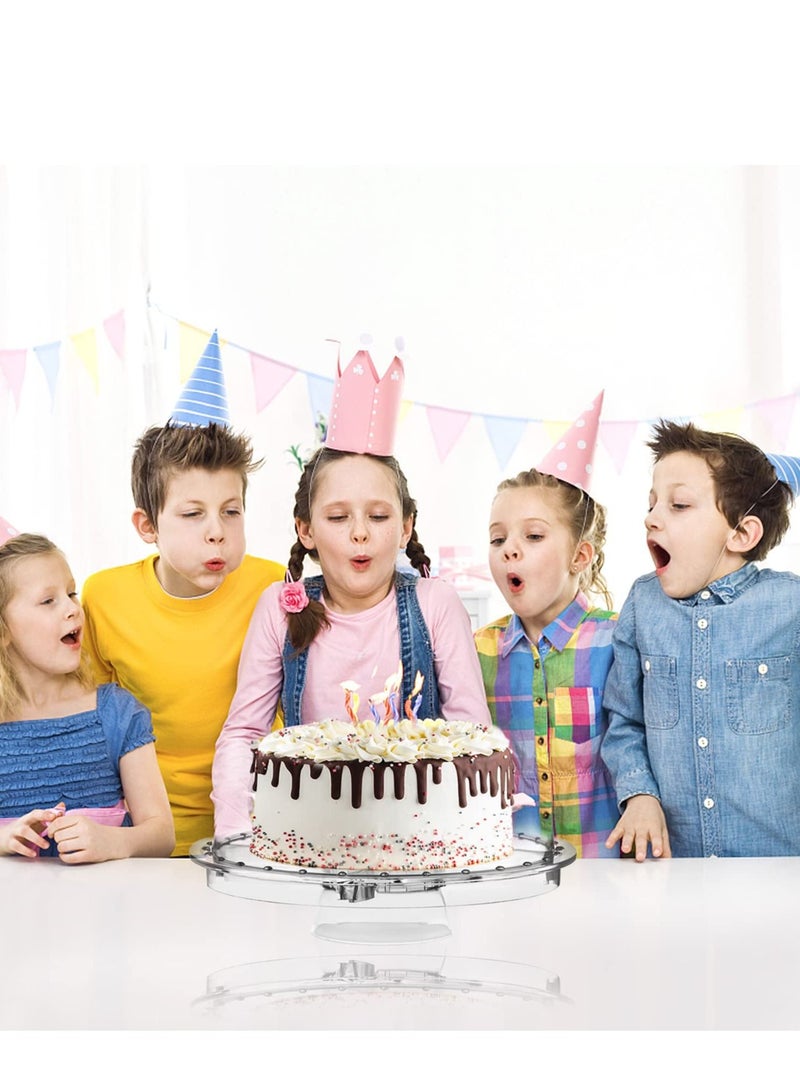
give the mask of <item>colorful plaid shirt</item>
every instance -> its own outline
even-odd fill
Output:
[[[611,778],[600,756],[600,744],[608,722],[602,706],[603,690],[612,661],[612,640],[617,614],[592,608],[582,592],[545,629],[536,645],[529,640],[517,615],[506,616],[476,631],[475,638],[489,707],[493,721],[506,733],[518,764],[518,791],[530,797],[537,806],[524,806],[514,813],[515,832],[543,833],[574,845],[580,857],[619,856],[619,847],[607,851],[603,842],[620,818]]]

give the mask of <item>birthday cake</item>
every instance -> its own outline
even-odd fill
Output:
[[[473,867],[501,860],[512,854],[512,801],[515,773],[512,755],[504,735],[497,727],[441,720],[396,719],[359,720],[354,716],[350,721],[334,720],[286,727],[255,743],[252,762],[254,802],[251,854],[269,861],[311,868],[382,871],[419,871]]]

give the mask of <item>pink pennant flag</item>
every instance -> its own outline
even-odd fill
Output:
[[[261,412],[280,392],[296,373],[295,369],[278,361],[250,352],[250,357],[257,412]]]
[[[471,414],[467,412],[446,409],[429,405],[426,409],[429,422],[440,461],[444,461],[460,437],[470,420]]]
[[[103,325],[108,339],[121,361],[125,360],[125,315],[124,311],[120,311],[103,321]]]
[[[786,445],[795,409],[798,403],[798,394],[795,393],[757,403],[753,407],[760,415],[768,426],[772,437],[771,447],[778,450],[783,450]]]
[[[599,425],[599,435],[614,464],[617,472],[621,473],[627,460],[631,443],[638,427],[638,421],[601,421]]]
[[[19,533],[19,531],[0,515],[0,546],[13,537],[16,537]]]
[[[20,394],[25,373],[27,352],[26,348],[17,350],[0,350],[0,368],[13,394],[17,407],[19,406]]]

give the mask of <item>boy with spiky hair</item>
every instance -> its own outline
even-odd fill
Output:
[[[622,609],[614,637],[614,659],[603,698],[610,719],[601,754],[613,776],[622,817],[606,842],[643,861],[650,849],[654,857],[800,855],[800,577],[757,566],[788,530],[792,490],[775,472],[779,464],[743,438],[661,420],[649,444],[654,456],[653,478],[645,524],[655,572],[636,580]]]
[[[151,712],[156,740],[156,751],[176,824],[176,856],[186,855],[194,841],[212,837],[211,768],[216,740],[235,692],[239,654],[255,603],[266,586],[284,577],[283,565],[245,554],[244,511],[248,474],[258,468],[249,439],[224,425],[187,426],[172,422],[148,429],[137,442],[132,460],[133,524],[142,540],[157,547],[157,552],[141,561],[96,573],[87,579],[81,595],[86,616],[86,642],[100,682],[115,681],[135,695]]]

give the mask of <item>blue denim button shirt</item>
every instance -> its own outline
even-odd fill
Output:
[[[604,703],[610,723],[602,747],[602,757],[612,774],[619,804],[638,793],[661,799],[674,856],[800,856],[800,577],[748,564],[687,599],[671,599],[662,591],[655,573],[638,579],[634,584],[620,614],[614,637],[614,661],[606,685]]]

